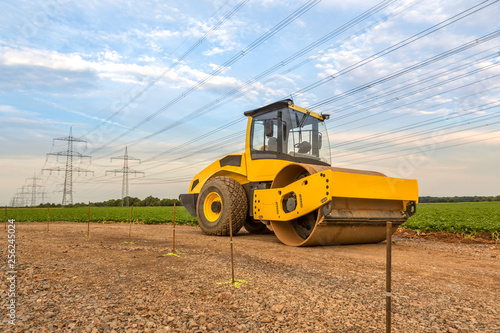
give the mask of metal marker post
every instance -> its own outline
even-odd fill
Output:
[[[87,236],[90,236],[90,203],[89,201],[88,208],[88,229]]]
[[[173,221],[173,248],[172,253],[175,254],[175,226],[176,218],[175,220],[176,216],[176,204],[174,201]]]
[[[129,234],[128,241],[131,242],[131,229],[132,225],[133,211],[133,205],[131,205],[130,221],[129,228]]]
[[[6,206],[4,207],[5,211],[5,219],[4,228],[6,231],[7,227],[7,208]]]
[[[229,226],[230,236],[230,242],[231,260],[231,274],[232,278],[231,279],[231,283],[235,283],[234,274],[234,270],[233,251],[233,247],[232,228],[232,218],[230,214],[230,222]]]
[[[392,222],[386,222],[386,245],[387,243],[386,250],[386,332],[389,333],[391,332],[391,314],[392,308],[391,303],[392,299],[391,288],[391,272],[392,274],[391,263],[392,260],[391,255],[392,233]]]
[[[49,231],[49,227],[50,215],[50,205],[48,205],[47,208],[47,231]]]

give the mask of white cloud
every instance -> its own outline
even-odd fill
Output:
[[[425,1],[427,2],[422,2],[404,13],[403,14],[402,18],[410,23],[416,23],[420,24],[425,23],[436,23],[444,20],[449,16],[451,8],[447,8],[442,1]]]
[[[227,51],[227,49],[222,49],[218,47],[214,47],[213,49],[205,51],[202,54],[206,56],[210,56],[214,55],[221,54]]]
[[[142,39],[148,39],[156,41],[168,39],[179,36],[182,34],[178,31],[174,31],[163,29],[156,29],[148,31],[146,31],[139,29],[135,29],[131,31],[134,34],[139,38]]]
[[[48,124],[53,124],[62,125],[66,126],[75,125],[74,123],[62,121],[57,121],[52,119],[44,118],[34,118],[14,117],[2,117],[1,119],[3,124],[10,124],[10,126],[21,126],[21,127],[37,125],[38,126],[42,125],[45,126]]]
[[[157,60],[157,58],[155,57],[151,57],[147,55],[143,55],[138,58],[139,61],[148,62],[156,62]]]
[[[12,116],[14,115],[20,117],[29,117],[38,115],[37,113],[23,110],[20,110],[12,106],[8,105],[0,105],[0,113],[1,113],[8,116]]]
[[[26,48],[22,48],[16,49],[8,47],[0,47],[0,65],[8,66],[24,66],[28,68],[42,68],[58,72],[61,71],[67,71],[66,77],[72,73],[85,72],[95,73],[99,79],[104,80],[141,85],[145,85],[149,79],[144,80],[144,78],[155,78],[160,74],[168,70],[168,68],[155,66],[122,63],[117,61],[122,59],[116,52],[110,51],[100,52],[95,56],[72,53],[66,54],[55,51]],[[166,81],[174,83],[178,83],[185,87],[191,86],[209,74],[185,65],[181,65],[168,72],[166,76],[163,80],[163,85]],[[235,78],[224,76],[218,76],[212,78],[202,89],[206,90],[233,87],[239,83]],[[91,59],[96,57],[96,61]]]
[[[100,60],[102,59],[106,61],[114,62],[118,62],[121,61],[122,57],[122,56],[118,54],[119,53],[113,50],[105,50],[107,51],[97,53]]]
[[[231,68],[230,66],[222,67],[219,65],[215,65],[217,64],[210,63],[209,66],[212,70],[216,70],[220,68],[222,74],[223,73],[224,73],[230,70]]]
[[[58,72],[67,71],[67,75],[72,73],[85,72],[89,72],[96,73],[100,79],[108,79],[114,81],[120,81],[127,80],[131,82],[138,83],[137,76],[152,76],[159,71],[157,68],[148,66],[141,66],[134,64],[117,63],[121,58],[116,52],[110,51],[98,52],[95,57],[96,61],[83,58],[91,58],[87,55],[82,55],[78,53],[72,53],[66,54],[55,51],[26,48],[25,47],[17,49],[5,47],[0,47],[0,63],[8,67],[19,66],[30,68],[42,68]]]
[[[16,113],[20,112],[20,111],[13,107],[6,105],[0,105],[0,113]]]

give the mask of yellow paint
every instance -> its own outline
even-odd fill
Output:
[[[296,105],[289,105],[289,108],[303,113],[308,114],[318,119],[323,120],[323,116],[319,114],[309,110]]]
[[[247,176],[248,180],[252,182],[273,181],[277,173],[285,166],[293,162],[290,161],[281,160],[275,159],[257,159],[255,160],[250,160],[248,164]]]
[[[183,254],[186,254],[184,253],[179,252],[175,253],[169,252],[171,253],[164,254],[161,256],[174,256],[179,257]]]
[[[260,220],[287,221],[307,214],[319,208],[334,197],[375,199],[392,200],[401,200],[405,204],[410,201],[418,202],[418,185],[416,180],[412,180],[379,176],[339,172],[330,170],[326,170],[301,179],[283,188],[256,190],[254,194],[254,216]],[[291,192],[295,192],[297,203],[296,209],[287,213],[283,210],[284,197]]]
[[[222,200],[219,194],[215,192],[210,192],[206,197],[203,204],[203,211],[207,221],[212,223],[217,221],[220,216],[222,212],[223,207],[222,204]],[[220,209],[216,212],[212,211],[212,204],[217,202],[220,204]]]
[[[232,154],[226,156],[241,156],[241,167],[233,166],[220,166],[220,159],[215,161],[200,172],[194,177],[190,185],[189,189],[189,193],[199,193],[206,182],[211,178],[218,176],[227,176],[232,178],[239,182],[241,185],[248,183],[246,175],[247,173],[246,158],[245,154]],[[197,186],[193,189],[193,181],[198,180]]]
[[[233,281],[221,282],[217,282],[218,285],[227,284],[233,284],[235,288],[240,288],[241,284],[246,283],[251,283],[251,281],[241,280],[234,280],[234,283]]]

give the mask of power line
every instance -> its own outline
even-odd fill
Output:
[[[434,69],[417,78],[415,82],[401,87],[395,88],[398,84],[364,95],[365,99],[353,105],[347,105],[353,101],[346,101],[345,103],[338,105],[334,108],[326,110],[324,112],[329,112],[335,110],[336,113],[342,112],[361,103],[367,103],[375,100],[382,96],[384,97],[417,85],[421,85],[423,82],[427,82],[434,78],[440,77],[451,72],[454,72],[476,63],[487,60],[497,58],[500,54],[497,50],[495,52],[451,69],[448,69],[449,64]],[[500,45],[496,45],[487,49],[486,49],[457,61],[454,63],[458,63],[475,57],[491,50],[498,49]],[[388,90],[393,87],[395,89]],[[341,107],[341,111],[337,109]],[[428,74],[437,73],[433,75]],[[438,72],[442,70],[444,72]]]
[[[407,45],[416,41],[458,21],[478,12],[490,6],[499,1],[497,0],[489,4],[484,5],[488,0],[482,2],[467,9],[447,19],[393,45],[383,50],[378,52],[367,58],[343,69],[301,89],[291,94],[292,97],[300,95],[324,84],[371,62],[383,56],[393,52]],[[309,107],[313,109],[332,102],[332,101],[336,100],[337,96],[332,97]],[[366,89],[378,83],[373,82],[362,87],[362,88]],[[411,66],[407,68],[413,70],[418,68],[417,66]],[[433,62],[440,60],[438,57]],[[447,55],[442,54],[442,58]],[[486,38],[487,36],[482,37]]]
[[[302,94],[327,82],[334,78],[347,73],[372,61],[398,49],[445,27],[477,12],[499,1],[492,2],[494,3],[483,5],[489,1],[484,1],[441,22],[392,46],[340,71],[330,78],[320,80],[313,84],[299,90],[294,93],[290,94],[292,96]],[[208,112],[207,105],[190,114],[160,130],[149,135],[135,142],[146,140],[151,138],[188,120],[197,117],[201,112],[205,113]],[[445,58],[445,57],[462,51],[476,45],[470,45],[464,45],[462,49],[458,49],[448,55],[440,54],[441,58],[435,57],[429,60],[425,63],[421,62],[421,67]],[[373,82],[357,89],[360,91],[370,88],[374,85],[396,77],[406,73],[401,72],[395,73],[392,78],[385,77],[385,80],[378,82]],[[322,104],[318,103],[309,108],[312,109],[331,102],[324,100]],[[497,36],[484,36],[482,41],[478,41],[478,43],[487,41]],[[406,69],[409,72],[419,67],[411,66]],[[341,95],[346,96],[347,92]],[[218,99],[215,103],[219,103]],[[355,93],[350,91],[350,94]],[[282,98],[287,98],[287,95]]]
[[[332,150],[336,148],[363,143],[361,146],[357,146],[357,149],[371,146],[371,143],[366,143],[376,138],[379,139],[386,136],[402,132],[406,130],[417,128],[429,125],[450,119],[454,119],[458,116],[468,115],[472,113],[476,112],[476,107],[474,107],[464,111],[470,111],[468,112],[458,111],[450,113],[444,116],[421,121],[419,122],[413,122],[413,123],[389,130],[376,133],[376,134],[364,136],[355,140],[350,140],[347,142],[339,143],[332,146],[329,148]],[[488,91],[496,90],[500,88],[500,84],[496,86],[490,87],[480,92],[482,94]],[[447,104],[448,102],[443,103],[435,104],[423,109],[433,108],[437,106]],[[464,99],[477,94],[478,93],[471,93],[473,94],[465,95],[458,100]],[[388,119],[386,120],[392,120],[406,115],[402,114]],[[378,123],[376,122],[372,122],[371,124]],[[481,82],[482,80],[473,83]],[[358,128],[366,125],[357,127]],[[335,133],[338,134],[339,132]]]
[[[351,109],[358,107],[362,104],[372,103],[381,97],[386,97],[402,91],[406,91],[416,86],[421,86],[424,84],[443,77],[443,74],[449,75],[486,60],[497,58],[500,53],[496,52],[481,58],[453,68],[446,68],[447,65],[440,68],[438,70],[445,70],[432,75],[419,77],[416,82],[406,84],[398,87],[391,90],[385,89],[374,96],[360,100],[361,99],[356,99],[354,102],[350,101],[328,110],[323,111],[326,112],[335,112],[335,117],[330,116],[329,122],[333,123],[339,120],[342,120],[350,116],[358,114],[367,110],[397,101],[399,101],[412,95],[418,94],[427,90],[449,83],[454,82],[461,78],[473,75],[491,68],[497,66],[499,62],[486,66],[446,79],[435,84],[426,86],[405,94],[374,104],[370,104],[370,106],[366,108],[346,114],[339,115],[340,113],[344,113]],[[429,74],[436,71],[431,71]]]
[[[342,120],[348,117],[361,114],[374,108],[400,100],[410,96],[416,95],[433,88],[440,87],[451,82],[455,82],[461,79],[498,66],[500,65],[500,61],[491,65],[480,68],[468,73],[462,74],[417,90],[405,94],[370,106],[366,107],[329,121],[330,124],[338,120]],[[399,105],[395,107],[383,110],[363,117],[363,120],[389,112],[407,106],[430,99],[430,98],[438,96],[457,90],[474,85],[483,81],[490,80],[499,76],[499,74],[470,83],[444,91],[437,92],[437,93],[420,99],[414,100],[405,104]],[[340,124],[336,124],[334,127],[344,126],[359,121],[355,119]],[[344,130],[338,133],[346,132],[348,130]],[[363,127],[361,125],[355,128]]]
[[[379,106],[391,102],[395,101],[408,96],[412,94],[416,94],[423,91],[440,86],[441,86],[445,83],[441,81],[441,83],[422,88],[413,93],[400,96],[393,99],[379,104],[371,107]],[[498,63],[495,63],[480,69],[451,78],[445,81],[450,82],[455,81],[466,76],[469,76],[498,65]],[[433,62],[437,58],[441,58],[443,54],[449,56],[452,54],[450,51],[446,51],[446,52],[414,65],[409,67],[423,67],[424,63],[426,65]],[[473,42],[463,44],[468,46],[472,43],[475,45],[477,45],[488,40],[490,40],[486,38],[478,40],[476,40]],[[463,51],[463,46],[458,47],[454,49],[456,50]],[[201,138],[199,137],[190,141],[191,142],[195,142]],[[391,74],[381,79],[389,77],[394,76],[394,74]],[[409,68],[404,69],[399,71],[399,73],[408,69]],[[456,70],[463,68],[459,66]],[[221,129],[227,125],[224,125],[220,127]],[[182,144],[176,147],[182,147]],[[408,104],[415,103],[416,102],[412,102]],[[165,151],[162,155],[166,154]],[[330,119],[329,122],[333,122]],[[368,110],[370,107],[365,109]],[[423,100],[427,98],[421,99]],[[359,111],[356,112],[359,113]]]
[[[452,139],[439,142],[440,144],[450,142],[466,139],[483,135],[491,133],[495,133],[495,136],[456,144],[440,147],[431,147],[433,148],[428,150],[432,151],[455,147],[473,143],[487,141],[500,138],[498,128],[490,131],[477,134],[473,134],[461,137],[456,139]],[[378,154],[368,157],[364,157],[369,160],[362,162],[352,163],[352,161],[362,159],[362,158],[353,159],[349,160],[339,161],[341,163],[358,164],[365,163],[369,163],[377,161],[390,159],[407,155],[411,155],[410,154],[411,149],[405,148],[390,152]],[[417,152],[421,153],[423,149],[422,147],[417,147],[412,149],[417,151]],[[485,125],[486,126],[492,125],[500,123],[499,121],[494,123]],[[387,157],[386,155],[395,154],[397,155]],[[375,158],[372,158],[376,156],[385,156],[373,159]],[[402,155],[397,153],[404,153]],[[434,142],[433,145],[437,145]]]
[[[226,137],[224,140],[216,139],[210,142],[205,142],[203,148],[196,151],[191,151],[190,153],[179,156],[174,159],[177,161],[194,156],[200,153],[210,151],[211,148],[220,149],[220,147],[224,142],[233,143],[235,138],[239,136],[244,136],[245,131],[241,131]],[[182,148],[185,149],[188,143],[182,144],[175,147],[169,150],[169,153],[173,153],[173,152]],[[188,142],[193,143],[197,142],[200,138],[205,135],[200,136]],[[484,80],[478,80],[480,81],[473,82],[472,84],[476,84]],[[159,166],[152,166],[147,169],[153,169]],[[169,162],[160,164],[163,166]],[[431,97],[428,97],[421,100],[429,99]],[[493,78],[491,77],[484,79],[485,80]],[[163,172],[157,172],[162,174]],[[472,85],[469,84],[465,86]],[[239,119],[236,120],[239,121]]]
[[[396,78],[420,68],[444,59],[452,55],[459,53],[483,43],[484,43],[500,36],[500,30],[496,30],[496,31],[473,40],[447,51],[413,65],[406,67],[391,74],[362,85],[340,94],[333,96],[315,104],[309,108],[314,109],[339,100],[349,96],[363,91],[385,82]]]
[[[383,145],[383,142],[369,143],[365,145],[355,147],[356,153],[371,152],[382,149],[414,142],[413,138],[428,134],[430,134],[447,129],[454,129],[461,126],[470,125],[479,122],[487,121],[496,118],[500,117],[500,114],[489,114],[470,118],[457,123],[440,126],[416,132],[412,134],[404,134],[390,139],[391,143]],[[483,112],[500,106],[499,101],[485,104],[478,107],[471,108],[467,113],[460,115],[463,116],[479,112]],[[453,118],[451,117],[445,117],[447,118],[435,120],[424,125],[426,126],[433,123],[439,123]],[[336,154],[335,157],[340,158],[346,156],[353,155],[352,151],[342,154]],[[480,125],[472,128],[466,128],[469,130],[479,128],[488,125]],[[464,130],[457,130],[445,134],[450,134],[457,133]],[[363,148],[363,151],[358,149]],[[418,126],[414,126],[415,129]]]
[[[297,59],[316,47],[354,26],[379,11],[387,7],[395,1],[382,1],[382,2],[353,19],[339,27],[290,56],[235,88],[216,99],[197,109],[184,116],[180,119],[155,132],[135,141],[128,143],[129,146],[144,141],[174,128],[188,121],[195,119],[224,105],[236,98],[244,96],[247,93],[243,91],[250,87],[261,79],[265,77],[280,68]],[[264,84],[271,82],[276,79],[276,76],[262,83]],[[367,29],[367,26],[354,34],[359,34]],[[386,19],[397,13],[393,13],[385,17]],[[411,6],[406,5],[403,10]],[[383,20],[379,20],[375,23],[378,23]],[[295,69],[301,66],[294,66]]]
[[[249,0],[242,0],[234,7],[207,32],[193,45],[174,61],[172,63],[168,68],[155,78],[148,83],[143,89],[136,94],[128,101],[111,115],[106,119],[98,125],[89,131],[86,135],[87,135],[101,127],[105,123],[109,121],[122,111],[127,107],[138,99],[153,86],[164,77],[180,63],[201,45],[216,31],[227,21],[245,5]],[[223,4],[226,5],[228,1]]]
[[[220,73],[251,52],[256,48],[304,14],[321,1],[322,0],[308,0],[307,2],[281,21],[268,31],[237,53],[232,57],[196,83],[186,90],[135,125],[130,129],[119,135],[111,140],[106,144],[93,150],[95,152],[102,149],[110,143],[118,140],[153,119],[161,113],[169,109],[187,96],[201,87],[209,81],[220,74]]]

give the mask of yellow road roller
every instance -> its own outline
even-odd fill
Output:
[[[297,246],[374,243],[386,240],[385,226],[387,221],[393,222],[394,230],[415,213],[418,200],[418,185],[415,179],[390,178],[379,172],[331,167],[330,162],[330,148],[325,122],[329,115],[316,113],[293,104],[293,100],[284,100],[244,113],[248,118],[244,153],[228,155],[214,162],[199,173],[192,180],[187,194],[181,194],[179,199],[193,217],[197,217],[200,228],[207,235],[229,236],[229,225],[231,220],[234,235],[244,226],[248,232],[258,234],[274,232],[278,239],[286,245]]]

